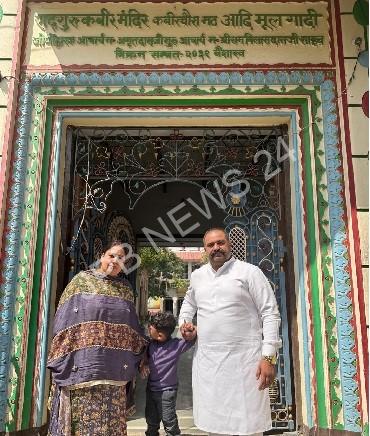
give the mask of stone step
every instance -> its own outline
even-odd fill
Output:
[[[188,429],[181,429],[181,436],[208,436],[208,433],[205,433],[195,428],[190,428]],[[128,430],[127,436],[145,436],[145,429],[140,429],[142,430]],[[166,435],[165,431],[161,429],[159,434],[161,435],[159,436],[164,436]]]
[[[191,410],[178,410],[177,413],[179,421],[179,425],[181,430],[182,436],[206,436],[206,433],[196,428],[194,424],[192,415]],[[145,436],[146,424],[145,418],[141,417],[136,418],[134,417],[128,420],[128,436]],[[160,436],[165,435],[162,424],[161,426]]]
[[[196,428],[191,428],[187,429],[181,429],[181,436],[208,436],[208,433],[205,433],[201,431]],[[128,430],[127,435],[130,436],[145,436],[145,429],[140,429],[142,430]],[[159,434],[161,435],[159,436],[164,436],[166,435],[165,431],[161,429]]]

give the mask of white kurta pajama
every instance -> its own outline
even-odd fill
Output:
[[[258,391],[260,380],[256,380],[256,371],[262,355],[274,355],[281,344],[279,337],[280,316],[274,294],[263,272],[256,266],[232,258],[215,272],[209,263],[194,271],[191,277],[189,289],[186,294],[179,317],[179,323],[190,322],[197,311],[197,328],[198,338],[194,354],[192,378],[193,392],[193,409],[194,423],[199,429],[212,433],[239,435],[246,435],[268,431],[271,427],[271,416],[268,389]]]

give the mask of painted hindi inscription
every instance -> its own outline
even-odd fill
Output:
[[[28,46],[28,65],[43,65],[48,58],[48,65],[118,64],[133,65],[192,65],[303,64],[330,64],[330,38],[327,1],[316,2],[290,3],[275,2],[267,3],[258,2],[198,3],[105,3],[99,8],[95,4],[67,4],[62,8],[56,5],[40,9],[37,4],[30,6],[33,33]]]

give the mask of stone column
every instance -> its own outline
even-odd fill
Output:
[[[172,298],[173,302],[173,314],[177,319],[178,313],[177,313],[178,311],[178,297],[174,297]]]
[[[189,262],[188,265],[188,275],[187,279],[191,280],[190,279],[192,272],[192,262]]]

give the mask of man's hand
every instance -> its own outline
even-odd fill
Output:
[[[197,333],[196,325],[195,327],[192,323],[184,322],[184,323],[180,325],[180,331],[184,339],[188,341],[191,340],[192,340],[196,337]]]
[[[259,363],[256,374],[256,379],[261,381],[260,382],[258,390],[263,390],[269,387],[273,382],[275,378],[275,366],[267,361],[263,359]]]

